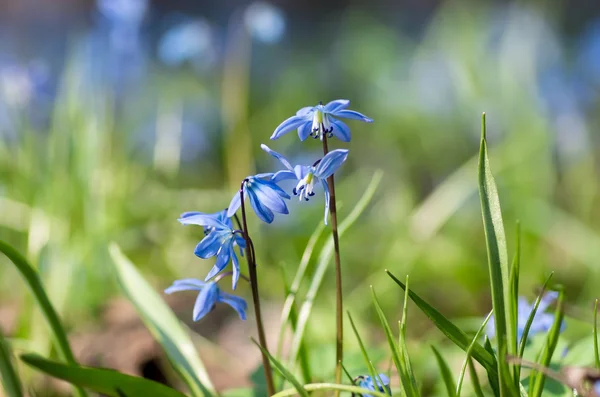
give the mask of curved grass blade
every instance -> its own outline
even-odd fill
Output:
[[[13,357],[12,352],[8,343],[0,331],[0,383],[3,387],[7,397],[23,397],[23,391],[21,382],[16,369],[13,363]]]
[[[117,245],[113,243],[109,248],[110,254],[113,262],[119,285],[127,297],[133,304],[144,323],[164,350],[171,364],[185,382],[193,396],[201,396],[214,394],[214,388],[191,339],[181,325],[179,320],[165,302],[145,280],[135,267],[121,251]]]
[[[251,338],[252,342],[267,356],[273,365],[281,374],[284,378],[292,384],[299,395],[303,397],[309,397],[308,393],[301,384],[290,371],[289,371],[277,360],[265,349],[253,338]]]
[[[410,289],[408,293],[411,299],[436,326],[443,333],[455,344],[466,352],[470,344],[471,340],[465,333]],[[475,344],[472,349],[472,356],[485,368],[493,382],[497,382],[498,378],[495,357],[478,344]],[[398,279],[390,272],[386,268],[386,272],[402,289],[406,290],[405,284]]]
[[[344,391],[355,394],[360,396],[364,396],[369,395],[375,397],[389,397],[389,395],[378,391],[374,391],[356,386],[335,384],[331,383],[316,383],[312,384],[308,384],[303,386],[303,390],[307,391]],[[272,397],[285,397],[297,395],[297,389],[293,388],[284,390],[273,395]]]
[[[519,290],[520,261],[521,255],[521,231],[520,222],[517,221],[516,228],[516,247],[514,256],[510,271],[510,286],[509,305],[511,320],[508,331],[511,335],[511,346],[509,346],[509,355],[515,355],[518,351],[518,312]],[[520,382],[520,370],[518,366],[514,364],[513,369],[513,379],[515,383],[515,387],[519,388]]]
[[[453,377],[450,368],[445,360],[434,346],[431,346],[440,370],[446,389],[447,393],[449,397],[456,397],[456,386],[454,383]]]
[[[299,311],[297,328],[292,340],[288,362],[288,366],[296,362],[298,355],[300,345],[304,337],[304,333],[311,313],[314,300],[322,282],[326,271],[332,259],[334,250],[333,238],[330,238],[322,249],[318,260],[318,264],[313,277],[304,301]],[[378,170],[374,174],[369,185],[360,199],[351,212],[341,223],[338,231],[340,238],[354,223],[366,208],[373,197],[383,175],[382,171]]]
[[[485,335],[484,338],[484,347],[487,352],[492,355],[492,356],[494,360],[495,366],[497,369],[497,362],[494,349],[487,335]],[[499,396],[500,394],[499,386],[497,378],[493,379],[490,373],[491,372],[487,372],[488,380],[493,391],[495,396]]]
[[[93,368],[74,365],[64,364],[44,359],[44,358],[34,354],[25,354],[20,356],[21,360],[30,366],[49,375],[111,397],[132,396],[157,397],[186,397],[185,395],[160,383],[146,379],[123,374],[114,370]]]
[[[61,322],[45,291],[39,276],[37,272],[19,252],[6,242],[0,240],[0,251],[12,261],[25,280],[34,297],[40,308],[42,313],[51,329],[57,352],[62,360],[70,364],[76,364],[74,356],[72,352],[65,332]],[[81,389],[76,387],[76,392],[79,397],[87,397],[87,393]]]
[[[479,378],[474,365],[472,359],[469,355],[468,362],[469,371],[473,387],[474,392],[477,397],[484,397],[484,394],[480,383]]]
[[[537,297],[531,312],[525,325],[520,342],[519,349],[519,358],[523,358],[523,356],[529,332],[541,301],[549,283],[554,274],[552,271],[542,286],[540,293]],[[520,376],[520,371],[518,373]]]
[[[372,380],[378,379],[378,375],[369,357],[363,342],[352,318],[350,312],[347,312],[348,317],[353,331],[357,339],[364,360],[370,376]]]
[[[492,302],[496,330],[497,354],[500,391],[501,397],[515,395],[509,367],[506,357],[510,347],[517,344],[512,339],[512,332],[507,331],[516,327],[510,312],[510,288],[506,241],[498,193],[495,181],[491,172],[487,152],[485,112],[482,116],[482,129],[478,175],[481,206],[488,258],[491,288]]]
[[[466,356],[461,369],[458,380],[456,390],[456,396],[460,396],[463,382],[467,367],[468,364],[471,360],[471,354],[474,346],[480,338],[481,334],[485,328],[493,313],[492,310],[485,319],[473,338],[466,352]]]
[[[404,359],[404,363],[408,380],[410,380],[412,391],[415,395],[419,396],[416,380],[413,372],[411,363],[406,344],[406,327],[408,307],[409,297],[409,277],[407,274],[406,279],[406,287],[404,296],[402,318],[399,324],[399,337],[398,346],[402,354],[402,358]]]
[[[564,314],[563,310],[564,300],[564,291],[561,289],[558,297],[555,318],[554,322],[548,334],[546,346],[543,352],[540,362],[541,365],[546,368],[550,366],[551,360],[557,345]],[[538,372],[533,379],[533,388],[530,397],[536,397],[542,395],[544,383],[546,378],[546,374],[542,372]]]
[[[596,369],[600,369],[600,357],[598,341],[598,328],[597,323],[598,303],[598,299],[595,300],[594,309],[594,317],[593,315],[594,321],[593,333],[594,343],[594,349],[595,363]]]

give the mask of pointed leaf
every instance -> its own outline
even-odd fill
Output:
[[[455,397],[456,395],[455,390],[456,388],[450,368],[445,360],[434,346],[431,346],[435,356],[437,362],[440,369],[441,376],[444,382],[448,396],[451,397]]]
[[[0,383],[3,387],[8,397],[22,397],[23,395],[22,386],[16,369],[13,363],[13,356],[10,347],[1,332],[0,333]]]

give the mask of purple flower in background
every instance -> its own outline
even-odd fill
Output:
[[[388,377],[384,374],[380,373],[375,381],[369,376],[360,376],[356,379],[358,382],[358,386],[369,390],[383,392],[391,395],[390,385],[390,381]],[[363,397],[373,397],[370,395],[363,395]]]
[[[216,282],[205,282],[195,279],[190,279],[175,280],[173,285],[165,289],[165,293],[170,294],[174,292],[187,291],[199,291],[193,310],[193,321],[198,321],[207,315],[211,311],[218,302],[226,303],[234,309],[239,315],[242,320],[246,319],[247,302],[242,298],[221,291]]]
[[[539,333],[547,332],[552,326],[554,322],[555,315],[551,313],[546,313],[547,308],[557,299],[559,293],[552,291],[545,294],[541,300],[535,315],[528,334],[528,339]],[[518,303],[518,312],[517,337],[520,342],[527,322],[530,315],[534,308],[534,304],[529,304],[525,298],[520,297]],[[489,338],[493,338],[495,335],[495,329],[493,315],[492,316],[486,327],[486,332]],[[561,332],[564,328],[564,322],[561,326]]]
[[[289,118],[280,124],[275,130],[270,139],[274,140],[297,128],[298,136],[302,142],[309,136],[322,139],[326,133],[330,138],[334,136],[345,142],[349,142],[351,138],[350,128],[344,123],[334,117],[358,120],[369,123],[373,123],[373,120],[358,112],[346,109],[351,101],[343,99],[340,99],[329,102],[326,106],[321,103],[313,107],[305,107],[299,110],[296,115]]]
[[[243,183],[243,188],[244,198],[249,197],[251,205],[258,217],[263,221],[270,224],[274,219],[274,212],[282,214],[288,214],[289,212],[284,199],[290,199],[290,196],[281,189],[275,182],[271,180],[272,173],[260,174],[246,178]],[[232,217],[241,205],[240,196],[238,191],[232,199],[228,209],[227,216]]]
[[[194,252],[196,256],[205,259],[216,256],[216,263],[206,277],[205,281],[209,280],[215,276],[223,270],[231,259],[233,266],[232,287],[235,291],[240,274],[240,268],[239,261],[234,249],[235,244],[240,247],[240,254],[243,255],[242,249],[246,248],[245,241],[242,236],[233,229],[232,222],[226,215],[226,211],[222,211],[214,214],[207,214],[199,212],[186,212],[181,215],[179,222],[185,225],[191,224],[204,226],[205,237],[196,247]]]
[[[339,149],[331,151],[315,164],[310,166],[296,165],[294,168],[284,156],[272,150],[267,146],[263,144],[261,148],[268,153],[279,160],[287,169],[273,174],[272,181],[277,183],[283,180],[292,179],[297,181],[297,185],[293,190],[293,194],[299,196],[299,200],[304,200],[308,201],[310,197],[314,196],[314,185],[320,182],[323,187],[325,195],[325,211],[324,220],[326,225],[329,211],[329,204],[330,200],[329,187],[326,179],[334,173],[346,161],[348,154],[348,150],[343,149]]]

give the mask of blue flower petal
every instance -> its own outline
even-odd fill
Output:
[[[261,144],[261,148],[266,152],[272,156],[276,158],[289,170],[293,170],[293,168],[289,162],[284,156],[277,152],[270,149],[267,145]]]
[[[301,180],[302,179],[311,171],[312,167],[310,166],[295,165],[294,170],[297,180]]]
[[[282,188],[278,186],[275,182],[266,180],[259,179],[255,179],[255,182],[257,182],[261,185],[268,189],[275,191],[278,196],[282,198],[290,199],[290,197]]]
[[[314,111],[314,107],[312,106],[307,106],[309,107],[304,107],[297,111],[296,114],[298,116],[302,117],[306,117]]]
[[[206,259],[216,255],[221,247],[221,243],[220,238],[223,234],[217,231],[212,231],[206,236],[197,245],[194,251],[195,255],[203,259]]]
[[[164,292],[167,294],[170,294],[176,292],[192,290],[199,291],[205,286],[205,283],[199,280],[189,278],[191,279],[186,279],[178,280],[174,281],[170,287],[166,288]]]
[[[285,214],[289,213],[285,202],[282,198],[279,191],[272,188],[272,184],[268,184],[259,180],[255,181],[254,190],[257,195],[258,199],[266,206],[273,211],[278,213]]]
[[[230,248],[230,255],[232,259],[233,274],[232,275],[232,289],[235,290],[240,276],[240,266],[239,261],[235,252],[232,245]]]
[[[219,293],[218,286],[214,283],[207,283],[205,287],[199,293],[194,306],[193,315],[193,320],[198,321],[211,311],[217,300]]]
[[[225,269],[225,268],[229,262],[230,258],[231,248],[232,243],[230,242],[227,244],[222,246],[221,250],[217,256],[217,259],[213,267],[206,276],[205,281],[207,281],[211,279]]]
[[[308,120],[310,121],[307,121],[299,127],[298,128],[297,130],[299,138],[302,141],[306,140],[309,137],[312,130],[312,121]]]
[[[259,218],[263,221],[267,223],[272,223],[274,216],[273,212],[271,210],[261,203],[253,189],[246,189],[246,192],[249,197],[252,206],[255,212]]]
[[[349,105],[350,101],[345,99],[339,99],[330,102],[324,106],[324,108],[325,112],[329,113],[333,113],[340,110],[347,108]]]
[[[222,228],[225,226],[219,219],[217,214],[207,214],[199,212],[186,212],[180,215],[182,216],[177,220],[184,225],[189,225],[193,224],[196,225],[214,227],[218,228]]]
[[[343,118],[358,120],[369,123],[373,123],[373,119],[370,118],[358,112],[351,110],[341,110],[337,111],[331,112],[332,115],[336,117]]]
[[[346,160],[348,155],[349,151],[345,149],[337,149],[328,153],[319,163],[315,169],[315,174],[318,178],[325,179],[332,175]]]
[[[241,205],[241,203],[240,199],[241,199],[239,191],[233,196],[233,197],[228,207],[227,213],[227,217],[231,218],[232,217],[233,217]]]
[[[283,180],[292,179],[297,179],[295,174],[294,171],[284,170],[283,171],[279,171],[274,174],[271,180],[272,182],[277,183],[278,183]]]
[[[332,133],[335,137],[344,142],[350,142],[351,138],[351,133],[349,128],[346,124],[339,120],[331,119],[330,117],[330,121],[332,128]]]
[[[330,202],[330,197],[329,188],[328,184],[325,179],[321,179],[321,180],[325,195],[325,205],[324,222],[326,226],[328,223],[329,206]]]
[[[246,320],[246,316],[247,304],[243,298],[229,294],[224,292],[220,292],[218,299],[219,301],[230,305],[233,309],[237,311],[239,315],[241,320]]]
[[[306,123],[306,116],[292,116],[284,121],[276,128],[274,132],[270,138],[271,140],[275,140],[279,138],[289,132],[293,130]]]
[[[545,312],[548,307],[558,298],[558,292],[554,291],[550,291],[546,293],[545,293],[541,300],[540,299],[540,303],[538,307],[538,313],[543,312]]]

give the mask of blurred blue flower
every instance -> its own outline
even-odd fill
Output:
[[[281,189],[276,183],[270,179],[273,175],[271,172],[266,174],[260,174],[246,178],[243,183],[243,188],[244,198],[249,197],[251,205],[259,218],[266,223],[271,223],[274,219],[273,211],[282,214],[288,214],[289,212],[284,199],[290,199],[290,196]],[[227,216],[232,217],[241,205],[240,196],[238,191],[232,199],[228,209]]]
[[[351,101],[340,99],[329,102],[326,106],[321,103],[313,107],[305,107],[301,109],[293,116],[282,122],[275,130],[270,139],[274,140],[297,128],[298,136],[302,142],[309,136],[322,139],[325,133],[329,137],[336,137],[342,141],[349,142],[351,138],[350,128],[341,121],[334,118],[335,117],[359,120],[371,124],[373,120],[358,112],[346,109]]]
[[[246,315],[247,303],[243,298],[226,293],[220,290],[216,282],[205,282],[195,279],[190,279],[175,280],[173,285],[165,289],[165,293],[170,294],[174,292],[185,291],[190,290],[195,291],[199,291],[193,310],[193,320],[198,321],[209,313],[213,309],[217,302],[225,303],[232,307],[239,315],[242,320],[246,320]]]
[[[148,0],[98,0],[97,5],[99,12],[114,24],[133,24],[137,25],[140,24],[143,19],[148,7]]]
[[[389,378],[385,374],[379,373],[375,381],[369,376],[359,376],[357,380],[358,380],[358,386],[369,390],[383,392],[391,395],[390,382]],[[363,397],[371,397],[371,395],[363,395]],[[377,384],[377,390],[375,385],[375,384]]]
[[[280,41],[285,31],[286,24],[285,17],[282,11],[278,8],[269,3],[260,1],[252,4],[247,8],[244,14],[244,21],[247,29],[254,38],[264,43],[271,44]]]
[[[310,197],[314,196],[314,185],[320,182],[323,187],[325,195],[325,211],[324,220],[327,225],[330,199],[329,188],[326,179],[330,176],[344,163],[347,158],[349,151],[345,149],[339,149],[331,151],[315,164],[310,166],[296,165],[294,168],[287,159],[279,153],[272,150],[267,146],[263,144],[261,148],[268,153],[279,160],[287,169],[273,174],[272,181],[277,183],[280,181],[290,179],[297,180],[297,184],[293,191],[293,195],[298,195],[300,201],[304,200],[308,201]]]
[[[240,274],[240,268],[238,258],[233,247],[237,244],[240,248],[240,254],[244,255],[241,250],[246,248],[245,241],[239,232],[237,233],[233,228],[231,220],[227,218],[225,210],[214,214],[207,214],[199,212],[186,212],[181,215],[179,222],[185,225],[193,224],[203,226],[206,235],[202,241],[197,245],[194,252],[196,256],[205,259],[215,256],[217,257],[215,264],[204,280],[207,281],[215,276],[225,268],[231,259],[233,266],[232,287],[235,291]]]
[[[596,394],[596,395],[600,396],[600,380],[598,380],[593,383],[593,389]]]
[[[545,313],[546,309],[558,298],[558,292],[552,291],[547,293],[542,297],[528,334],[528,339],[539,333],[545,333],[551,328],[554,322],[555,315],[552,313]],[[533,310],[534,304],[529,304],[525,298],[520,297],[518,303],[518,312],[517,337],[520,342],[527,322],[530,315]],[[495,335],[494,316],[492,315],[486,327],[486,332],[489,338],[493,338]],[[564,322],[561,326],[561,332],[564,328]]]
[[[161,61],[170,66],[179,66],[186,62],[189,62],[199,68],[204,67],[214,62],[216,57],[213,40],[213,34],[210,26],[203,18],[181,22],[172,27],[163,34],[158,44],[158,55]]]

